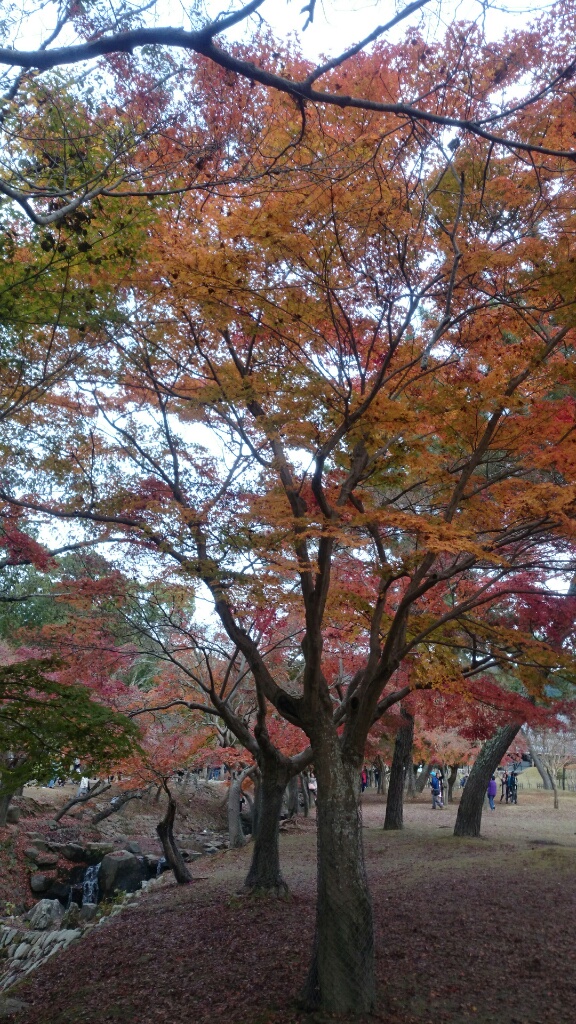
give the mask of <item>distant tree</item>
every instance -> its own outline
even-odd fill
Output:
[[[536,729],[526,730],[529,740],[531,749],[535,751],[547,774],[554,797],[554,808],[559,809],[558,780],[567,767],[576,765],[576,737],[573,729],[566,724],[559,723],[557,729]]]

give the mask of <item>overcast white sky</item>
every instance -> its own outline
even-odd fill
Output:
[[[317,0],[314,22],[302,33],[305,16],[300,12],[306,0],[266,0],[259,12],[281,40],[295,34],[298,38],[304,55],[312,59],[325,54],[334,55],[364,38],[379,24],[386,23],[407,5],[403,0]],[[431,0],[424,9],[401,23],[386,37],[393,39],[403,35],[407,27],[421,24],[428,36],[442,35],[444,27],[455,18],[466,21],[482,19],[488,35],[493,38],[500,36],[510,27],[518,27],[519,20],[528,20],[535,11],[542,11],[550,7],[551,3],[524,0]],[[146,15],[149,24],[156,24],[191,27],[191,17],[199,11],[212,17],[242,7],[242,1],[228,3],[217,0],[158,0]],[[33,17],[22,22],[20,34],[10,41],[25,49],[36,47],[40,41],[38,34],[54,27],[55,7],[50,1],[41,12],[35,11]],[[256,27],[258,21],[254,16],[250,21],[250,27]],[[59,43],[70,41],[60,36]]]

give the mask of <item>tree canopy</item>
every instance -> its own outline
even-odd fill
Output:
[[[275,815],[286,777],[272,771],[273,728],[305,736],[318,778],[319,881],[316,944],[305,991],[305,1003],[331,1011],[369,1011],[374,1004],[373,933],[358,806],[358,775],[372,730],[393,706],[430,692],[429,720],[457,718],[473,740],[499,730],[484,748],[479,792],[493,752],[505,751],[523,722],[540,725],[551,708],[569,710],[575,683],[573,594],[565,591],[574,573],[574,194],[571,6],[561,4],[499,43],[488,42],[479,25],[450,24],[443,39],[427,43],[416,28],[396,43],[377,38],[319,69],[263,34],[219,49],[213,40],[264,5],[254,2],[184,36],[125,22],[119,34],[105,21],[75,25],[88,37],[76,50],[9,55],[12,63],[35,67],[130,49],[141,41],[187,45],[197,52],[175,72],[174,84],[194,100],[194,114],[165,134],[155,181],[137,175],[92,201],[61,301],[64,310],[50,336],[72,358],[23,404],[14,401],[0,428],[1,499],[9,558],[38,562],[35,536],[62,523],[73,546],[106,543],[117,572],[77,587],[78,600],[115,601],[132,620],[130,581],[166,597],[167,613],[155,635],[142,614],[135,624],[193,689],[189,712],[213,709],[258,760]],[[57,214],[66,233],[70,215],[89,196],[81,182],[62,192],[57,178],[13,200],[10,217]],[[142,75],[157,50],[115,58],[103,88],[126,100],[120,120],[138,108],[142,131],[148,122]],[[248,724],[235,712],[236,679],[245,680],[254,716]],[[34,332],[11,328],[18,366],[28,364],[21,346]],[[90,320],[73,302],[94,289]],[[36,252],[42,229],[25,223]],[[208,150],[213,123],[218,125],[218,145]],[[88,130],[97,117],[83,108]],[[158,56],[163,73],[173,56]],[[119,240],[108,243],[108,223]]]

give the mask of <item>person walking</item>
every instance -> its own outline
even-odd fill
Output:
[[[437,773],[440,789],[440,797],[441,807],[446,803],[445,794],[445,776],[441,768]]]
[[[430,776],[430,784],[432,795],[432,810],[437,808],[442,809],[443,805],[441,797],[441,789],[440,780],[438,774],[433,771]]]
[[[367,787],[368,783],[368,771],[365,765],[361,773],[361,788],[362,794]]]
[[[490,780],[488,784],[487,792],[490,809],[494,811],[495,807],[494,799],[496,795],[497,791],[497,784],[494,774]]]
[[[510,775],[508,780],[509,794],[510,803],[517,804],[517,793],[518,789],[517,784],[517,774],[514,770]]]

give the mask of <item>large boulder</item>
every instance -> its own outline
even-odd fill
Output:
[[[60,856],[73,863],[93,865],[99,863],[107,853],[112,852],[115,848],[114,844],[109,842],[97,842],[80,840],[79,842],[57,843],[46,844],[51,850],[56,852]],[[31,856],[31,851],[26,850],[26,855]],[[42,854],[35,854],[36,858]]]
[[[57,843],[52,844],[52,849],[65,859],[74,863],[85,862],[85,853],[84,849],[81,845],[74,843],[65,843],[63,844]]]
[[[57,900],[66,907],[70,896],[70,885],[57,880],[51,880],[50,888],[45,893],[46,898],[53,900]]]
[[[96,904],[90,903],[84,903],[79,910],[79,915],[78,919],[80,924],[85,924],[93,921],[96,917],[97,911],[98,909]]]
[[[77,903],[72,902],[65,912],[61,923],[61,927],[67,929],[75,929],[78,927],[80,919],[80,908]]]
[[[52,876],[48,876],[43,873],[36,873],[31,875],[30,880],[30,885],[33,893],[37,894],[46,892],[51,886],[54,880]]]
[[[107,854],[101,862],[98,877],[100,892],[104,898],[111,896],[119,891],[133,892],[141,888],[141,883],[147,878],[148,873],[143,859],[126,850],[119,850]]]
[[[103,858],[109,853],[113,852],[115,848],[114,844],[110,842],[87,842],[83,844],[84,861],[89,865],[94,865],[100,863]]]
[[[28,918],[31,928],[35,930],[47,930],[53,928],[59,928],[64,912],[62,905],[58,900],[42,899],[36,905],[29,914]]]

